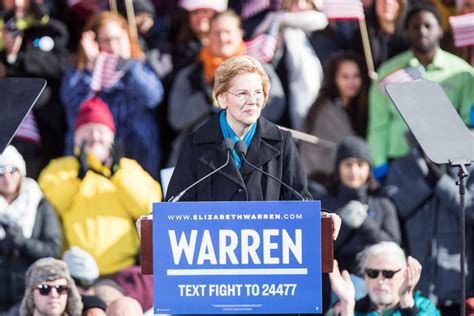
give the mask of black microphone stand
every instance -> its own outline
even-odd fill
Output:
[[[465,179],[468,175],[467,167],[466,166],[470,165],[470,161],[455,161],[449,160],[450,167],[458,167],[458,180],[455,184],[459,186],[460,208],[460,238],[461,242],[460,249],[460,263],[461,281],[460,288],[461,286],[460,301],[460,315],[465,316],[466,312],[466,291],[465,268],[465,192],[466,188],[465,183]]]
[[[247,150],[247,145],[241,140],[240,140],[236,143],[234,148],[241,159],[248,164],[253,168],[258,171],[279,183],[300,199],[303,201],[307,201],[308,200],[304,197],[297,191],[279,179],[257,167],[250,162],[245,157]]]
[[[215,170],[193,183],[183,190],[176,196],[172,196],[168,201],[169,202],[178,202],[187,191],[204,180],[226,167],[230,161],[230,152],[231,154],[233,144],[232,140],[228,139],[224,139],[223,144],[224,150],[225,150],[227,154],[227,158],[225,163],[221,166]]]

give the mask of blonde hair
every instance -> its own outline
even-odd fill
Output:
[[[267,73],[261,64],[254,58],[250,56],[237,56],[226,60],[220,64],[215,73],[214,87],[213,92],[215,98],[218,98],[222,93],[226,92],[229,88],[231,80],[238,75],[250,73],[254,73],[260,76],[262,82],[262,86],[264,94],[264,105],[267,102],[270,88],[270,81]]]
[[[144,58],[144,54],[139,47],[137,40],[133,37],[129,28],[127,21],[121,15],[108,11],[104,11],[99,13],[92,16],[87,22],[82,32],[93,31],[97,37],[99,30],[106,25],[111,22],[117,23],[120,27],[126,31],[130,44],[131,52],[130,57],[133,59],[140,59]],[[80,43],[75,61],[75,64],[78,69],[83,70],[87,63],[87,56],[84,49]]]

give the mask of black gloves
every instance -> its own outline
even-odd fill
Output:
[[[105,177],[109,178],[115,174],[119,170],[120,166],[120,161],[123,157],[124,151],[122,142],[115,137],[113,144],[112,142],[109,153],[109,157],[105,164],[98,160],[96,158],[92,153],[88,153],[85,149],[85,140],[75,154],[76,159],[79,163],[78,178],[83,179],[88,171],[92,171]]]
[[[6,238],[11,238],[11,240],[13,244],[16,248],[21,247],[25,243],[26,239],[23,234],[22,228],[16,223],[14,222],[10,222],[10,223],[6,228],[5,230],[6,234]]]
[[[77,159],[79,163],[78,178],[82,180],[85,176],[85,174],[89,171],[90,167],[87,157],[87,154],[85,150],[85,146],[86,142],[84,140],[79,148],[79,152],[76,152],[76,159]]]
[[[114,141],[111,146],[110,151],[111,164],[110,168],[111,172],[111,176],[112,176],[119,170],[120,166],[120,160],[123,158],[124,154],[124,148],[123,144],[119,139],[115,138]]]
[[[14,250],[18,250],[25,244],[26,240],[23,234],[22,229],[19,225],[11,220],[8,220],[8,222],[2,221],[1,225],[5,233],[5,237],[0,243],[0,255],[6,256],[10,256]]]

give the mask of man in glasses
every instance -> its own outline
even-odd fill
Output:
[[[70,275],[69,271],[65,262],[49,257],[36,261],[28,270],[26,274],[26,288],[24,297],[21,304],[20,311],[21,316],[57,316],[66,314],[72,316],[77,316],[81,315],[83,306],[80,295]]]
[[[360,266],[368,292],[367,296],[355,302],[355,290],[347,271],[340,272],[336,260],[333,273],[329,274],[332,288],[341,301],[334,308],[336,314],[341,316],[364,315],[440,315],[434,304],[426,298],[421,296],[419,292],[415,292],[415,288],[420,278],[422,268],[419,262],[413,257],[406,258],[403,250],[395,242],[381,242],[365,249],[358,257]]]

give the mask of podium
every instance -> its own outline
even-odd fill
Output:
[[[143,219],[140,221],[141,233],[141,264],[142,274],[147,275],[153,275],[153,219]],[[332,238],[333,224],[330,217],[321,216],[321,257],[322,263],[321,268],[323,273],[327,273],[332,272],[334,255],[333,254],[333,242]]]

